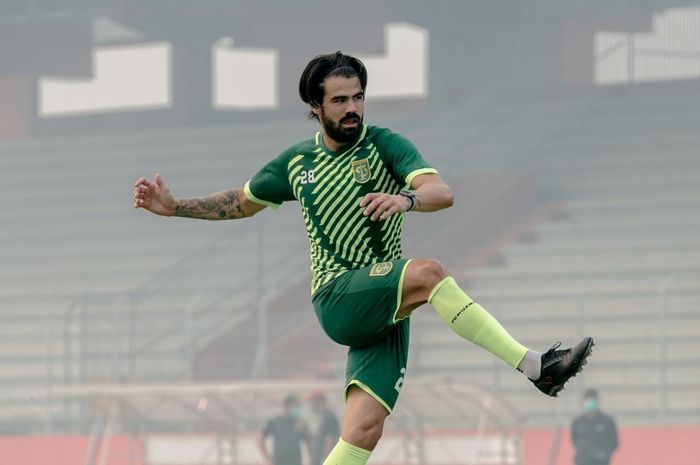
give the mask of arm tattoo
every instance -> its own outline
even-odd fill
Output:
[[[245,214],[242,208],[239,189],[232,189],[203,197],[178,200],[175,212],[175,216],[200,219],[214,220],[244,218]]]

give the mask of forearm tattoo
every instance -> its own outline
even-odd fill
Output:
[[[241,218],[246,217],[241,205],[240,193],[238,189],[231,189],[204,197],[177,200],[175,212],[175,216],[200,219],[217,220]]]

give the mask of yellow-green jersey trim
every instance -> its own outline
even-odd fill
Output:
[[[399,282],[397,288],[396,308],[393,317],[393,322],[395,323],[399,321],[409,317],[410,314],[402,318],[397,319],[397,315],[402,303],[403,285],[406,271],[412,259],[408,259],[404,265],[401,272]]]
[[[433,168],[421,168],[423,169],[418,169],[413,171],[406,176],[406,186],[410,186],[414,178],[420,175],[425,174],[439,174],[437,170]]]
[[[249,200],[261,205],[275,209],[279,208],[282,205],[260,199],[255,196],[250,189],[249,184],[250,184],[250,180],[245,183],[244,188],[244,193]]]
[[[368,386],[364,383],[356,379],[352,379],[346,386],[344,394],[345,401],[347,402],[347,397],[349,389],[353,384],[357,386],[366,392],[376,400],[387,410],[389,414],[392,412],[392,408],[378,395]]]

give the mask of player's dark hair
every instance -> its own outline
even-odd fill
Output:
[[[351,77],[358,76],[363,93],[367,83],[367,72],[363,63],[358,59],[349,55],[346,55],[339,51],[332,54],[320,55],[315,57],[308,63],[301,76],[299,84],[299,94],[303,102],[313,106],[319,106],[322,104],[324,95],[324,88],[323,84],[325,79],[334,76]],[[309,113],[309,119],[319,119],[311,110]]]

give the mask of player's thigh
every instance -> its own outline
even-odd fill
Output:
[[[414,310],[427,302],[432,291],[438,283],[448,276],[447,271],[438,260],[421,258],[423,259],[412,259],[406,268],[403,281],[401,302],[396,317],[400,319],[408,317]]]
[[[409,261],[402,259],[386,262],[381,262],[365,268],[348,271],[317,291],[313,298],[314,309],[324,331],[335,341],[341,344],[356,347],[371,345],[386,336],[393,328],[398,320],[396,316],[401,303],[404,274]]]

